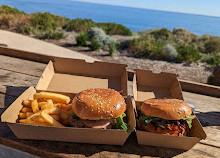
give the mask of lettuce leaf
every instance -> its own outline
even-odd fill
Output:
[[[151,121],[159,121],[165,124],[168,124],[169,122],[170,121],[161,118],[144,115],[142,115],[138,118],[140,119],[138,120],[145,121],[145,127],[147,127]],[[181,120],[185,120],[187,123],[190,129],[192,128],[192,121],[195,117],[196,119],[196,115],[190,115],[186,117]]]
[[[145,127],[147,127],[151,122],[152,121],[159,121],[163,123],[169,123],[169,121],[161,118],[144,115],[142,115],[138,118],[140,119],[138,120],[145,121]]]
[[[189,128],[191,129],[192,127],[192,121],[195,117],[196,119],[196,115],[190,115],[182,119],[185,120],[186,120],[187,123]]]
[[[78,116],[73,112],[72,111],[71,115],[73,118],[77,118]]]
[[[116,118],[116,128],[118,129],[122,129],[126,132],[128,132],[128,128],[126,123],[123,121],[123,117],[127,116],[126,115],[124,112],[122,115]]]

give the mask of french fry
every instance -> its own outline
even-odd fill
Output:
[[[45,102],[47,104],[42,104],[41,106],[41,110],[47,109],[48,105],[48,104],[49,103]]]
[[[20,119],[19,122],[21,123],[25,123],[26,121],[26,119]]]
[[[25,106],[30,107],[31,107],[31,100],[23,100],[22,104]]]
[[[43,110],[40,114],[40,115],[45,121],[46,122],[53,126],[58,127],[65,127],[63,125],[54,119],[52,118],[54,117],[52,117]]]
[[[47,92],[39,92],[41,93],[36,93],[34,96],[34,100],[23,100],[22,104],[24,106],[19,114],[19,122],[22,123],[32,125],[47,126],[64,127],[64,125],[69,125],[69,123],[68,119],[72,111],[72,107],[69,103],[70,101],[70,97],[60,94],[53,93]]]
[[[36,120],[36,122],[44,123],[45,122],[44,119],[43,119],[40,117],[39,116]]]
[[[40,115],[40,112],[38,112],[34,114],[27,118],[26,120],[30,122],[36,121]]]
[[[47,102],[47,98],[40,98],[36,100],[39,102]]]
[[[55,107],[59,107],[60,105],[60,103],[55,103],[53,104]]]
[[[34,94],[34,99],[42,99],[40,98],[52,99],[54,101],[68,104],[70,101],[70,97],[60,94],[53,93],[47,92],[42,92]]]
[[[41,108],[43,104],[44,105],[48,103],[47,102],[38,102],[38,107]]]
[[[70,104],[64,104],[60,103],[59,106],[61,109],[65,110],[69,111],[67,110],[72,110],[72,105]]]
[[[32,109],[34,113],[36,113],[40,111],[39,109],[37,100],[36,99],[32,101],[31,104]]]
[[[58,121],[60,120],[60,117],[58,115],[54,114],[55,115],[50,115],[52,118]]]
[[[52,115],[53,114],[59,114],[60,112],[60,111],[59,107],[54,107],[50,108],[46,108],[44,111],[47,113]]]
[[[32,112],[32,109],[31,108],[24,107],[24,109],[23,107],[21,111],[24,113],[31,112]]]
[[[50,108],[54,107],[53,102],[51,99],[48,99],[47,102],[48,108]]]
[[[19,113],[19,118],[21,119],[23,119],[27,118],[26,113],[21,113],[23,112]]]
[[[26,116],[29,117],[35,113],[31,112],[28,112],[27,111]]]

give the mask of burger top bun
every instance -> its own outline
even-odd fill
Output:
[[[120,93],[114,90],[110,89],[105,89],[98,88],[94,89],[91,89],[85,90],[77,94],[73,100],[72,104],[72,108],[74,112],[79,118],[83,119],[94,120],[105,119],[116,118],[120,116],[124,113],[126,109],[126,105],[124,100]]]
[[[179,120],[184,118],[187,116],[191,115],[192,111],[189,105],[183,101],[182,100],[174,99],[149,99],[144,101],[141,107],[141,112],[146,115],[156,117],[162,118],[168,120]]]

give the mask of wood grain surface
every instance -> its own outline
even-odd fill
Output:
[[[197,116],[201,122],[207,135],[207,139],[202,141],[196,145],[189,151],[185,151],[174,149],[163,148],[139,145],[138,146],[135,134],[134,132],[124,145],[125,146],[102,145],[71,143],[61,142],[44,141],[24,140],[18,140],[5,123],[0,123],[0,143],[6,145],[43,157],[140,157],[144,156],[149,157],[214,157],[220,157],[220,99],[218,98],[187,92],[183,92],[184,99],[195,106],[195,111]],[[38,80],[46,65],[41,63],[0,55],[0,114],[29,86],[36,86]]]

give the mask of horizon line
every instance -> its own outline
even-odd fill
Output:
[[[199,16],[205,16],[217,18],[220,18],[220,16],[215,15],[199,14],[195,13],[183,12],[179,11],[178,13],[178,11],[162,10],[154,9],[150,8],[136,7],[127,6],[119,5],[111,4],[103,3],[89,2],[82,0],[84,1],[76,0],[69,0],[71,1],[86,3],[97,4],[111,6],[122,7],[129,8],[138,9],[149,10],[156,11],[167,12],[176,13],[183,14],[187,14]]]

